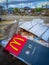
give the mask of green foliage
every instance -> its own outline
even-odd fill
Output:
[[[44,9],[42,8],[35,8],[36,13],[37,12],[40,12]]]
[[[14,8],[14,12],[18,12],[19,14],[20,10],[19,8],[18,8]]]

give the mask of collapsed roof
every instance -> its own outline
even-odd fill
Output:
[[[45,41],[49,43],[49,26],[48,28],[45,24],[44,26],[44,20],[40,19],[33,19],[32,21],[28,21],[24,23],[22,22],[19,23],[19,27],[26,30],[26,31],[30,32],[34,34]]]

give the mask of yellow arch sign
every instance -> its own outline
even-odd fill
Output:
[[[24,42],[24,39],[20,38],[14,38],[12,43],[11,41],[10,44],[10,45],[12,48],[13,49],[16,51],[20,50],[12,45],[13,44],[17,44],[15,45],[21,46],[21,44],[15,40],[19,40],[23,42]]]

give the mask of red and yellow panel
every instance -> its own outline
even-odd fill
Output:
[[[15,34],[11,40],[9,42],[5,48],[7,50],[11,53],[12,53],[17,56],[18,56],[20,52],[21,52],[23,48],[26,43],[27,39],[17,34]]]

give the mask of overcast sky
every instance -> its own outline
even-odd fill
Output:
[[[49,0],[8,0],[8,7],[17,7],[22,8],[20,7],[24,8],[22,7],[28,7],[26,6],[33,8],[38,7],[42,7],[42,3],[43,5],[47,4],[49,7]],[[7,0],[0,0],[0,6],[2,2],[2,6],[3,4],[5,7],[6,3]]]

